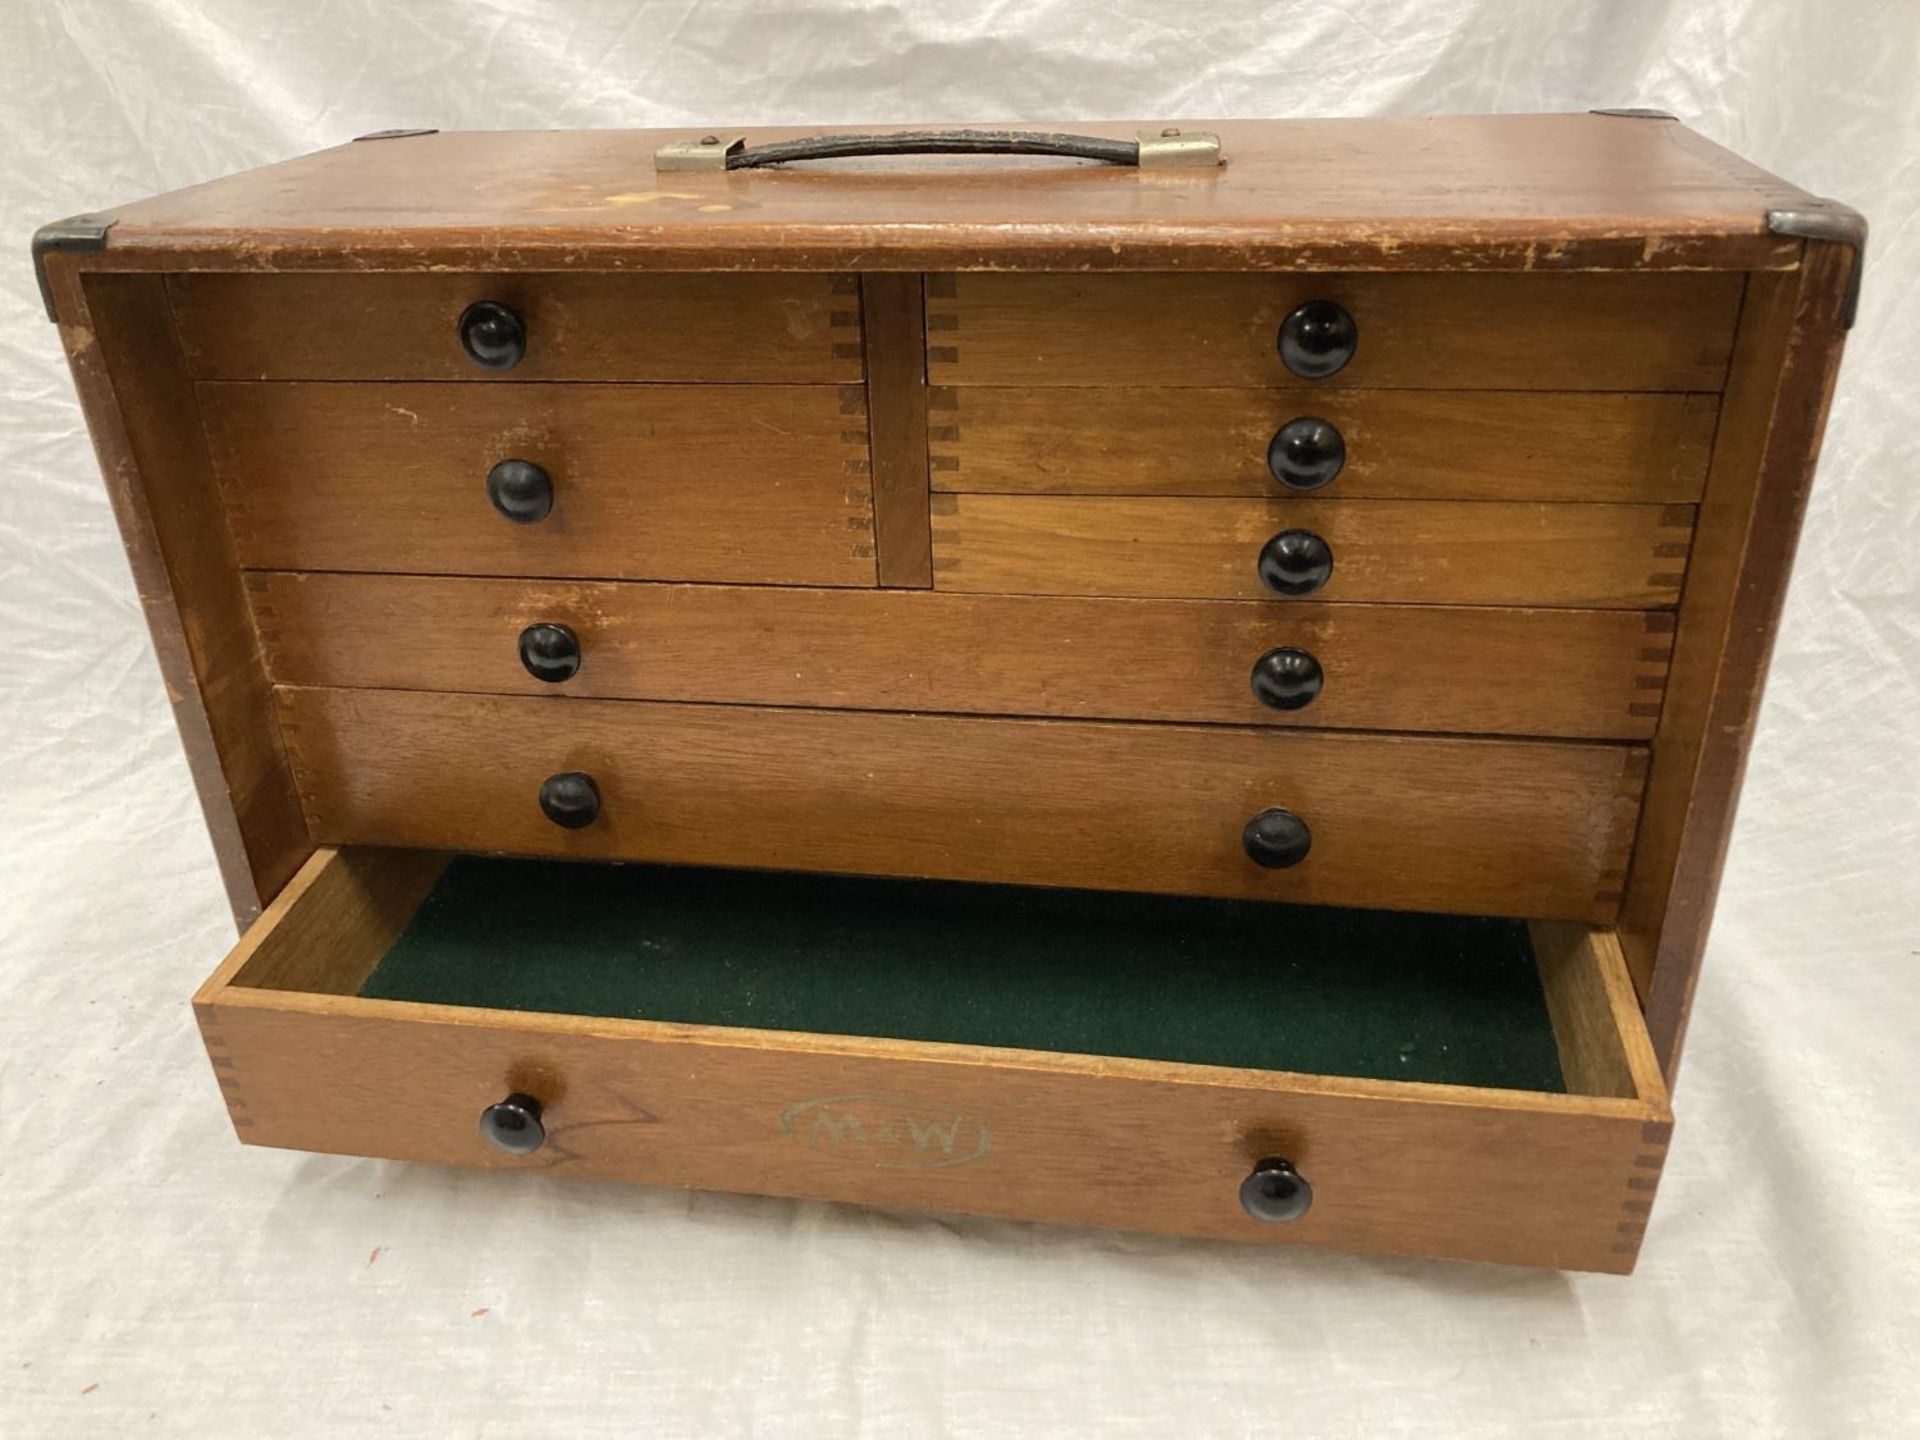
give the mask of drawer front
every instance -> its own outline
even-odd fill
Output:
[[[291,1008],[303,997],[263,994],[199,1006],[204,1035],[240,1138],[255,1144],[487,1169],[847,1201],[900,1209],[982,1214],[1227,1239],[1614,1271],[1630,1270],[1670,1126],[1629,1103],[1365,1082],[946,1047],[471,1011],[328,997],[310,1010]],[[1292,1224],[1258,1224],[1241,1211],[1237,1188],[1256,1160],[1273,1153],[1289,1156],[1315,1188],[1312,1209]],[[489,1148],[475,1127],[483,1108],[529,1086],[549,1094],[544,1148],[518,1157]]]
[[[388,845],[969,879],[1606,921],[1616,910],[1647,753],[1641,747],[796,710],[282,687],[280,722],[315,838],[322,843]],[[1242,848],[1249,821],[1273,808],[1295,813],[1311,832],[1311,852],[1290,868],[1263,868]],[[549,821],[538,798],[549,776],[586,773],[598,792],[597,818],[574,830]]]
[[[973,273],[927,277],[928,379],[933,385],[1114,386],[1295,386],[1308,377],[1316,388],[1676,391],[1718,391],[1727,371],[1744,280],[1726,274],[1434,275],[1235,274],[1205,275],[1018,275]],[[1304,376],[1281,359],[1282,326],[1298,306],[1329,301],[1347,313],[1351,356],[1332,373]]]
[[[1614,936],[1577,927],[1533,925],[1532,945],[1568,1093],[1550,1094],[930,1042],[362,999],[360,990],[438,878],[444,858],[415,852],[320,851],[284,890],[195,997],[196,1016],[239,1137],[250,1143],[490,1169],[830,1199],[921,1210],[987,1214],[1222,1238],[1621,1271],[1632,1267],[1671,1131],[1670,1109]],[[1258,1223],[1240,1208],[1239,1185],[1262,1157],[1286,1156],[1313,1187],[1311,1204],[1288,1223]],[[524,1154],[486,1144],[476,1123],[484,1110],[516,1092],[534,1097],[544,1131]],[[556,934],[576,919],[592,932],[599,917],[557,916]]]
[[[1694,503],[1701,495],[1719,402],[1710,394],[1560,393],[1183,388],[1168,386],[1114,388],[941,386],[928,395],[931,471],[936,490],[989,493],[1230,496],[1271,497],[1306,489],[1335,498]]]
[[[851,708],[1629,739],[1650,738],[1658,717],[1673,625],[1665,612],[1121,600],[956,594],[254,572],[247,580],[270,675],[279,684]],[[565,680],[537,679],[521,657],[522,635],[533,626],[564,627],[578,668]],[[1256,698],[1252,675],[1286,665],[1310,667],[1319,679],[1267,695],[1299,707],[1285,710]]]
[[[169,276],[168,285],[189,370],[196,378],[242,380],[591,380],[801,383],[860,382],[862,375],[858,289],[853,277],[818,274],[518,274],[186,274]],[[524,335],[524,356],[507,368],[491,369],[470,358],[462,339],[462,316],[478,301],[511,309]]]
[[[198,390],[213,467],[225,497],[237,558],[249,568],[648,578],[871,586],[875,573],[864,395],[857,386],[529,386],[502,393],[468,385],[203,383]],[[546,516],[525,524],[506,517],[492,501],[493,476],[510,460],[538,466],[551,498]]]
[[[1311,499],[1260,500],[943,494],[933,497],[934,584],[941,590],[972,592],[1280,600],[1260,575],[1262,551],[1281,532],[1305,532],[1318,539],[1332,566],[1318,584],[1311,575],[1298,582],[1314,600],[1476,605],[1664,609],[1677,605],[1695,512],[1691,506],[1477,503]]]

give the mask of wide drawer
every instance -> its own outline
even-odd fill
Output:
[[[981,493],[1266,496],[1303,490],[1338,498],[1694,503],[1701,496],[1719,403],[1715,394],[1569,393],[1187,388],[1166,385],[1067,389],[1039,386],[939,386],[928,397],[931,472],[935,490]]]
[[[204,1041],[239,1137],[256,1144],[464,1166],[1139,1229],[1236,1240],[1627,1272],[1638,1251],[1672,1125],[1666,1097],[1613,935],[1576,926],[1436,919],[915,884],[474,861],[403,852],[319,851],[195,996]],[[1242,1182],[1276,1159],[1296,1178],[1243,1208]]]
[[[927,278],[928,379],[933,385],[1156,386],[1297,385],[1308,378],[1315,387],[1466,390],[1718,391],[1726,376],[1744,277],[1726,274],[1005,274],[970,272]],[[1330,373],[1307,376],[1282,360],[1282,327],[1299,306],[1329,302],[1346,313],[1348,358]]]
[[[256,572],[246,578],[269,675],[278,684],[874,709],[1627,739],[1651,738],[1659,714],[1674,625],[1668,612],[1063,598],[925,592]],[[1310,681],[1257,699],[1253,677],[1287,666],[1306,668]]]
[[[1608,921],[1616,913],[1647,756],[1638,746],[1035,720],[280,687],[280,723],[314,838],[324,842],[983,880]],[[1266,868],[1248,857],[1243,833],[1257,815],[1291,811],[1310,831],[1310,850],[1288,868]],[[553,822],[539,801],[545,782],[557,775],[587,775],[598,793],[597,815],[578,829]]]
[[[1279,600],[1261,575],[1262,553],[1270,542],[1289,531],[1323,548],[1323,573],[1301,578],[1298,593],[1319,600],[1474,605],[1663,609],[1677,605],[1696,512],[1689,506],[1311,499],[1250,499],[943,494],[932,497],[935,587],[968,592]]]
[[[211,461],[226,502],[235,550],[243,567],[697,580],[870,586],[876,581],[865,401],[859,386],[739,386],[541,385],[502,392],[465,384],[203,383],[198,390]],[[546,496],[546,513],[516,520],[497,507],[496,489],[510,505],[535,487]]]
[[[857,279],[825,274],[678,274],[416,273],[176,274],[167,282],[188,369],[196,378],[247,380],[573,380],[858,383],[863,372]],[[498,370],[474,362],[463,345],[462,320],[471,306],[484,301],[507,308],[522,328],[522,358]]]

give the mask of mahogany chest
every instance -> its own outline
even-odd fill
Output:
[[[1350,1249],[1626,1272],[1637,1257],[1672,1127],[1668,1098],[1798,526],[1859,275],[1860,218],[1764,174],[1663,116],[1613,114],[1087,127],[1087,133],[392,133],[42,230],[34,254],[86,410],[243,938],[194,999],[214,1074],[242,1141],[312,1150]]]

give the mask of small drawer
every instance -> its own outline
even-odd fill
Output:
[[[195,378],[233,380],[579,380],[796,383],[859,383],[863,370],[857,279],[823,274],[689,274],[413,273],[176,274],[167,283],[187,365]]]
[[[860,590],[259,572],[246,577],[270,678],[278,684],[869,709],[1624,739],[1650,739],[1660,711],[1674,624],[1670,612],[1475,607],[1290,604],[950,594],[936,591]]]
[[[929,394],[931,470],[935,490],[976,493],[1270,497],[1312,493],[1339,498],[1695,503],[1702,493],[1719,397],[1701,394],[1182,388],[1178,386],[1103,388],[941,386]]]
[[[197,387],[211,461],[226,503],[235,550],[244,568],[668,579],[869,586],[876,582],[864,393],[858,386],[527,386],[506,393],[464,384],[206,383]]]
[[[461,1166],[1154,1231],[1229,1240],[1626,1272],[1636,1259],[1672,1125],[1667,1099],[1613,934],[1585,927],[913,882],[503,861],[407,852],[322,849],[281,893],[194,999],[204,1040],[238,1136],[253,1144]]]
[[[313,836],[318,841],[779,869],[807,869],[1607,921],[1615,917],[1647,760],[1645,748],[1599,744],[631,702],[279,687],[278,717]]]
[[[1687,506],[1311,499],[1257,500],[1196,498],[943,494],[933,497],[933,569],[937,589],[978,593],[1386,602],[1462,605],[1667,609],[1677,606],[1696,508]]]
[[[928,379],[934,385],[1221,387],[1284,385],[1288,387],[1463,390],[1719,391],[1726,377],[1744,281],[1739,274],[1014,274],[971,272],[927,279]]]

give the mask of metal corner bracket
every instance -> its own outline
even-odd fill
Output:
[[[1622,108],[1601,108],[1591,109],[1588,114],[1619,118],[1677,120],[1677,116],[1661,110],[1649,108],[1626,107]]]
[[[1798,206],[1769,210],[1766,215],[1767,230],[1773,234],[1842,244],[1852,248],[1853,259],[1839,318],[1843,330],[1851,330],[1857,317],[1862,284],[1868,222],[1861,213],[1837,201],[1813,198]]]
[[[97,252],[105,249],[107,233],[116,222],[116,216],[101,214],[83,214],[45,224],[36,231],[31,242],[31,252],[38,286],[49,322],[57,322],[58,318],[45,262],[48,254],[56,252]]]
[[[440,133],[437,128],[395,128],[371,132],[353,137],[352,143],[403,138],[430,135]]]

